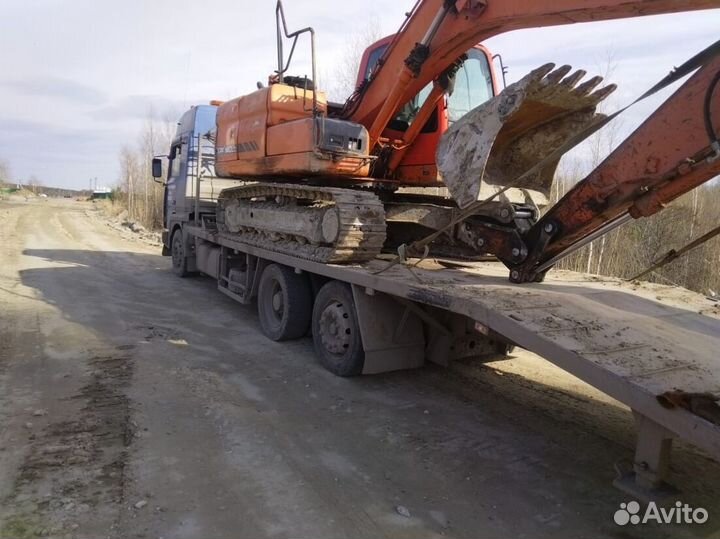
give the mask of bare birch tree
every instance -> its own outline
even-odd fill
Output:
[[[32,192],[36,195],[42,193],[42,188],[43,182],[35,175],[31,175],[28,180],[28,186]]]
[[[5,159],[0,159],[0,185],[9,184],[11,183],[11,170],[9,161]]]
[[[352,32],[348,36],[337,64],[331,73],[331,81],[328,91],[332,100],[340,102],[344,101],[356,90],[357,79],[362,55],[366,48],[381,38],[381,26],[378,16],[373,16],[367,24]]]
[[[124,204],[128,212],[128,218],[139,223],[148,228],[159,228],[162,224],[163,198],[163,186],[155,181],[152,176],[151,163],[154,156],[167,153],[172,138],[175,122],[168,119],[171,115],[166,115],[166,119],[158,120],[150,109],[141,131],[138,136],[138,141],[135,147],[126,145],[121,149],[119,157],[121,178],[120,185],[122,194],[119,203]]]

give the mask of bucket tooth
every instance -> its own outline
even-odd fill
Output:
[[[584,96],[590,94],[603,80],[603,78],[599,76],[596,76],[582,84],[576,88],[574,94],[578,96]]]
[[[437,151],[437,164],[444,183],[454,199],[462,209],[506,185],[535,192],[540,204],[547,203],[558,161],[549,164],[536,174],[514,184],[516,179],[581,132],[600,116],[596,111],[597,105],[616,89],[615,84],[598,88],[603,81],[602,77],[594,77],[580,83],[587,72],[580,70],[571,73],[571,66],[556,67],[550,62],[534,70],[519,81],[509,86],[497,96],[473,110],[452,125],[442,138]]]
[[[552,63],[547,63],[532,71],[528,76],[533,78],[533,79],[537,80],[541,79],[550,73],[555,68],[556,64]]]
[[[549,85],[554,85],[559,83],[573,68],[569,65],[564,65],[559,68],[555,70],[548,74],[544,82]]]
[[[573,87],[588,73],[584,70],[577,70],[571,75],[562,80],[562,86],[567,87]]]
[[[595,91],[590,97],[594,99],[598,103],[605,99],[617,89],[617,85],[612,84]]]

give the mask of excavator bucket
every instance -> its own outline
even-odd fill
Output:
[[[550,163],[537,173],[515,183],[520,176],[581,132],[598,118],[597,105],[615,90],[615,84],[596,89],[602,81],[602,77],[594,77],[578,85],[586,73],[580,69],[570,75],[571,67],[566,65],[556,69],[554,64],[546,64],[508,87],[499,95],[473,110],[452,125],[442,138],[437,151],[437,164],[444,183],[461,209],[493,193],[499,188],[508,186],[529,191],[538,205],[547,204],[558,162]]]

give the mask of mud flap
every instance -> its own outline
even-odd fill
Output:
[[[164,256],[169,256],[171,255],[171,251],[168,244],[169,244],[169,231],[167,230],[163,230],[162,233],[161,237],[162,241],[162,250],[161,255]]]
[[[580,70],[570,75],[571,67],[566,65],[554,70],[554,64],[546,64],[505,89],[501,94],[473,110],[452,125],[442,138],[437,151],[437,164],[444,183],[455,201],[463,208],[507,185],[540,193],[545,199],[549,196],[558,162],[550,163],[537,173],[513,185],[515,180],[583,130],[600,116],[596,113],[597,105],[615,90],[615,84],[593,91],[602,81],[602,77],[594,77],[578,85],[586,73]]]
[[[425,342],[422,321],[413,313],[390,296],[352,284],[353,295],[365,354],[365,361],[362,374],[373,374],[421,367],[424,363],[425,351]]]

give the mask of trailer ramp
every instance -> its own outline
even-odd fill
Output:
[[[631,408],[636,421],[638,441],[632,470],[620,470],[616,486],[643,499],[657,498],[674,492],[664,481],[668,470],[672,438],[680,437],[701,448],[720,461],[720,409],[716,403],[720,392],[720,307],[700,296],[678,288],[635,284],[559,271],[552,272],[543,284],[512,285],[508,282],[503,268],[494,263],[462,265],[456,269],[426,266],[414,269],[416,280],[402,267],[366,277],[368,286],[423,303],[463,314],[546,359]]]

